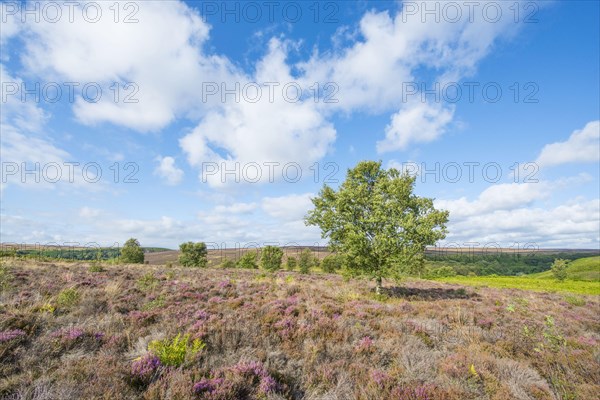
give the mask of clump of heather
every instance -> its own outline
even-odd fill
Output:
[[[14,329],[16,330],[2,331],[0,333],[0,343],[8,342],[15,339],[23,338],[27,334],[22,330],[18,329]]]
[[[223,384],[224,380],[223,378],[216,378],[212,379],[208,378],[203,378],[193,386],[194,393],[200,395],[217,395],[219,387]]]
[[[83,337],[84,335],[84,330],[77,328],[70,328],[66,329],[61,329],[54,332],[50,335],[53,338],[58,339],[64,342],[73,342]]]
[[[368,336],[366,336],[359,340],[359,341],[355,348],[356,351],[362,353],[367,353],[372,351],[374,342],[372,338]]]
[[[147,354],[137,359],[132,363],[131,372],[133,378],[141,382],[148,383],[157,375],[159,367],[162,365],[158,357],[152,354]]]
[[[434,400],[435,398],[434,387],[430,385],[426,384],[424,385],[399,387],[395,388],[392,392],[392,399],[405,400]]]

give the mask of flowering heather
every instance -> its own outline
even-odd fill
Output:
[[[132,363],[131,372],[134,378],[144,381],[149,381],[156,373],[158,369],[161,365],[159,358],[157,356],[150,354],[146,354],[146,355],[136,360]]]
[[[554,399],[568,398],[595,399],[600,391],[600,367],[597,362],[599,339],[597,312],[600,298],[584,295],[581,302],[561,302],[564,296],[558,293],[526,293],[512,289],[476,288],[477,297],[455,297],[456,285],[422,280],[404,280],[402,287],[386,296],[375,297],[369,280],[347,280],[335,275],[305,275],[290,271],[266,276],[259,270],[193,269],[145,265],[123,267],[105,264],[102,274],[90,272],[86,263],[31,264],[17,259],[8,269],[15,281],[3,292],[0,315],[0,359],[0,391],[0,398],[20,398],[41,389],[51,398],[82,398],[196,400],[263,399],[457,400]],[[81,300],[52,312],[43,311],[65,288],[77,288]],[[157,277],[159,285],[143,291],[136,284],[145,276]],[[161,307],[144,310],[151,298],[165,301]],[[68,272],[73,277],[68,284],[56,279]],[[518,304],[513,313],[506,310],[508,304]],[[529,306],[523,307],[517,298],[526,298]],[[479,378],[475,379],[469,367],[473,366]],[[95,285],[82,285],[93,278]],[[225,282],[236,282],[230,290]],[[546,315],[553,317],[549,328]],[[23,371],[40,371],[32,375]]]
[[[217,378],[211,379],[207,378],[203,378],[193,386],[194,393],[199,394],[207,393],[208,394],[213,394],[218,390],[219,386],[223,384],[224,380],[223,378]]]
[[[25,332],[19,329],[14,329],[16,330],[5,331],[1,331],[0,334],[0,343],[11,341],[11,340],[23,337],[27,334]]]

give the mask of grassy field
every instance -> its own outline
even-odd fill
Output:
[[[597,399],[600,388],[598,296],[527,292],[513,289],[475,288],[423,280],[406,280],[400,287],[387,280],[384,296],[374,294],[372,281],[346,280],[337,275],[284,272],[269,274],[259,270],[221,269],[190,269],[160,265],[108,265],[4,260],[0,272],[0,398],[15,399],[267,399],[271,400],[290,399],[405,399],[414,400]]]
[[[516,277],[502,276],[482,276],[478,277],[462,276],[438,278],[437,281],[480,287],[509,288],[542,292],[569,292],[579,294],[600,295],[600,282],[595,282],[568,280],[560,282],[553,279],[539,278],[535,278],[527,276]]]
[[[600,282],[600,255],[595,257],[588,257],[575,260],[570,263],[567,269],[568,279],[575,280],[591,281]],[[551,271],[546,271],[528,276],[539,279],[554,279]]]

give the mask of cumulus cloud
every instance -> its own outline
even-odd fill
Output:
[[[154,173],[164,179],[167,184],[172,185],[176,185],[181,182],[184,174],[183,170],[179,169],[175,164],[175,158],[168,156],[162,157],[160,156],[155,159],[159,162],[154,172]]]
[[[600,162],[600,120],[588,122],[583,129],[575,130],[570,136],[567,141],[549,144],[544,147],[538,157],[536,163],[541,166],[552,166],[570,163]]]
[[[262,209],[269,215],[276,218],[284,220],[302,220],[307,211],[314,207],[310,199],[315,195],[311,193],[306,193],[302,194],[293,194],[285,196],[275,197],[265,197],[262,202]]]
[[[446,107],[424,103],[417,103],[406,108],[402,109],[391,117],[391,121],[385,130],[385,139],[377,142],[377,152],[382,153],[397,150],[405,150],[410,144],[431,142],[436,139],[444,133],[447,126],[453,118],[454,108]]]

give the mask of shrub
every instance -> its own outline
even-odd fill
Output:
[[[138,240],[134,238],[130,238],[125,244],[121,250],[121,263],[144,264],[144,254],[142,249]]]
[[[104,268],[98,263],[94,263],[89,266],[88,271],[93,273],[102,272],[104,271]]]
[[[286,263],[286,269],[289,271],[293,271],[297,267],[298,263],[296,258],[292,256],[288,256]]]
[[[79,292],[74,288],[68,288],[61,291],[58,295],[56,302],[58,306],[63,307],[71,307],[78,303],[80,298]]]
[[[555,259],[551,267],[551,270],[553,275],[557,280],[562,281],[566,279],[567,277],[567,273],[568,261],[563,259]]]
[[[140,278],[138,279],[137,284],[140,289],[146,291],[144,290],[149,290],[155,288],[158,284],[158,280],[154,275],[152,272],[148,272]]]
[[[343,264],[343,260],[341,256],[332,254],[327,256],[322,260],[321,264],[321,268],[322,268],[324,272],[330,273],[334,273],[341,268]]]
[[[187,242],[180,245],[179,263],[185,267],[206,267],[207,263],[207,248],[205,243],[201,242],[195,243],[191,242]]]
[[[258,268],[257,260],[258,256],[258,252],[257,252],[250,250],[249,251],[242,255],[242,257],[238,260],[237,265],[240,268],[250,269],[254,269]]]
[[[157,374],[158,369],[161,365],[160,359],[156,356],[151,354],[147,354],[133,361],[131,373],[135,379],[146,383],[152,380]]]
[[[428,274],[428,277],[435,278],[449,277],[456,276],[456,272],[452,267],[448,266],[442,266],[442,267],[431,269]]]
[[[179,333],[174,339],[156,340],[149,343],[148,350],[157,357],[162,365],[179,367],[185,360],[197,354],[205,347],[205,343],[199,339],[194,339],[190,344],[190,334],[187,334],[182,337]]]
[[[232,260],[227,258],[225,258],[221,264],[221,268],[234,268],[236,267],[236,263]]]
[[[305,274],[309,273],[314,261],[311,250],[307,248],[305,248],[300,254],[299,260],[298,263],[300,270],[301,273]]]
[[[267,246],[262,250],[261,259],[261,266],[265,269],[269,271],[276,271],[280,269],[283,255],[283,251],[281,248],[274,246]]]

